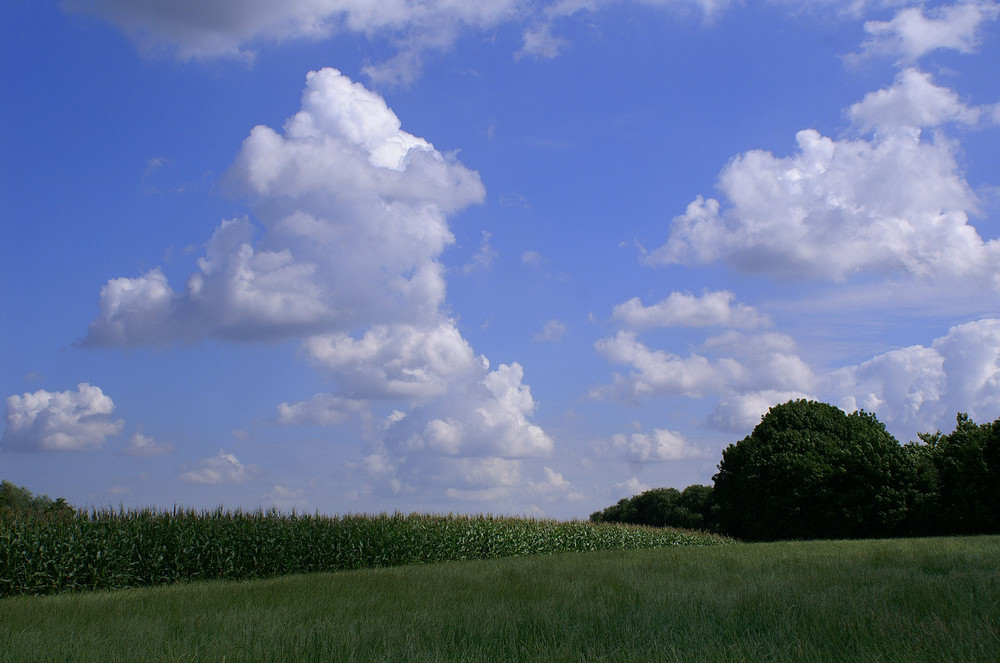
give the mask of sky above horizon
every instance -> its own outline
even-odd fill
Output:
[[[710,484],[723,449],[748,434],[771,405],[802,397],[873,412],[902,443],[953,426],[957,411],[984,423],[1000,416],[1000,3],[891,0],[392,0],[176,0],[12,0],[0,7],[0,392],[5,400],[0,477],[81,506],[278,508],[335,513],[432,511],[579,518],[650,487]]]

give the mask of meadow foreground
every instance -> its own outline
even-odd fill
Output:
[[[0,662],[64,661],[443,661],[1000,661],[1000,536],[959,538],[768,543],[579,553],[433,564],[286,577],[260,581],[191,583],[166,587],[0,599]]]

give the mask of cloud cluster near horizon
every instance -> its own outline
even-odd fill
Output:
[[[979,213],[979,198],[966,180],[957,156],[962,145],[947,133],[996,128],[998,103],[969,107],[954,90],[936,85],[929,74],[911,66],[902,69],[891,86],[868,94],[846,110],[851,135],[836,140],[809,128],[796,133],[796,153],[784,158],[759,149],[735,156],[721,171],[718,182],[721,199],[698,197],[670,223],[667,242],[640,255],[649,267],[722,263],[734,270],[769,277],[776,284],[818,282],[879,291],[871,300],[887,306],[902,289],[913,302],[945,291],[952,301],[970,301],[1000,296],[1000,239],[983,239],[970,220]],[[956,411],[994,417],[1000,398],[1000,320],[984,319],[955,326],[929,344],[892,349],[858,364],[818,372],[800,357],[793,338],[780,333],[752,331],[770,320],[728,292],[707,293],[700,299],[677,291],[661,303],[647,307],[636,297],[614,308],[613,318],[624,326],[617,335],[597,341],[596,348],[611,363],[632,368],[590,393],[593,398],[631,402],[664,397],[709,398],[716,403],[705,424],[721,430],[740,431],[753,427],[770,406],[795,398],[815,398],[835,403],[847,411],[862,409],[874,412],[905,440],[934,429]],[[1000,15],[998,3],[981,1],[935,10],[928,19],[919,8],[901,11],[892,22],[865,24],[873,39],[899,38],[880,50],[906,50],[906,64],[938,48],[973,51],[980,25]],[[699,350],[683,357],[640,341],[639,331],[655,327],[719,326],[730,330],[706,339]],[[864,48],[875,52],[877,42],[869,40]]]

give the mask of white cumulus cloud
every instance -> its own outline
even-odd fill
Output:
[[[124,425],[124,421],[111,419],[115,406],[113,400],[98,387],[85,383],[80,383],[75,391],[50,392],[45,390],[9,396],[6,400],[6,417],[7,427],[2,438],[2,448],[12,451],[93,451],[99,449],[109,437],[120,433]]]
[[[276,484],[271,490],[264,494],[263,499],[264,503],[272,505],[275,508],[283,511],[296,510],[304,510],[308,503],[304,491],[300,489],[290,488]]]
[[[522,35],[523,43],[522,47],[514,56],[518,58],[529,56],[545,59],[550,59],[555,57],[568,46],[568,40],[555,36],[551,32],[551,25],[543,24],[526,29]]]
[[[616,336],[599,340],[594,347],[611,363],[631,365],[632,370],[628,375],[616,374],[613,384],[593,390],[590,396],[598,398],[635,402],[653,396],[681,396],[699,398],[718,392],[727,384],[737,379],[744,369],[737,361],[729,358],[714,362],[704,356],[695,354],[683,357],[661,350],[651,349],[639,340],[633,331],[619,331]]]
[[[870,139],[831,139],[810,128],[796,134],[797,152],[789,157],[777,157],[767,151],[749,151],[733,159],[720,174],[719,187],[728,203],[699,197],[688,206],[686,213],[672,220],[668,241],[643,259],[651,265],[724,262],[742,270],[786,278],[820,278],[843,282],[853,275],[895,273],[936,283],[963,282],[968,286],[998,288],[1000,242],[984,240],[969,222],[969,216],[979,205],[955,158],[956,146],[944,136],[926,141],[919,127],[899,125]],[[919,76],[904,76],[883,100],[870,97],[853,111],[858,122],[884,121],[892,114],[902,115],[901,120],[913,121],[912,113],[889,109],[891,97],[905,95],[904,87],[926,86]],[[939,108],[923,117],[940,121],[959,112],[959,107]]]
[[[244,465],[231,453],[220,450],[217,456],[204,459],[198,462],[194,469],[182,473],[179,477],[181,481],[200,484],[217,485],[247,481],[260,473],[260,468],[254,465]]]
[[[845,367],[832,372],[826,379],[826,390],[832,401],[847,411],[862,409],[872,412],[904,441],[916,438],[917,432],[930,432],[947,426],[957,412],[967,412],[974,420],[987,421],[1000,417],[1000,320],[986,319],[954,326],[928,346],[916,345],[889,351],[857,365]]]
[[[142,346],[212,338],[245,343],[300,339],[302,355],[330,381],[332,389],[304,401],[280,403],[272,423],[287,426],[336,426],[359,418],[364,425],[366,469],[398,495],[439,474],[438,463],[471,458],[539,458],[550,454],[554,442],[533,420],[535,403],[516,361],[493,370],[461,334],[445,303],[446,273],[439,256],[454,240],[447,217],[485,198],[479,175],[436,149],[429,141],[406,132],[382,97],[331,68],[309,73],[300,108],[279,131],[262,125],[252,129],[226,176],[227,186],[248,196],[254,216],[222,221],[207,243],[195,271],[182,287],[172,288],[157,268],[140,277],[113,279],[102,290],[100,310],[81,345]],[[230,454],[222,454],[181,475],[187,481],[208,483],[242,480],[249,472]],[[495,254],[485,232],[474,266],[485,270]],[[397,408],[381,427],[373,423],[387,407]],[[458,490],[480,490],[460,483],[448,487]]]
[[[491,246],[490,241],[492,234],[486,231],[482,231],[482,236],[480,245],[477,251],[472,257],[469,263],[462,267],[462,274],[469,274],[488,271],[492,268],[494,260],[499,256],[499,252]]]
[[[859,408],[873,413],[902,441],[915,440],[918,434],[948,427],[957,412],[966,412],[976,421],[991,421],[1000,416],[1000,320],[984,319],[956,325],[930,343],[888,350],[860,363],[817,373],[799,356],[792,338],[776,333],[748,334],[733,331],[707,340],[702,347],[706,354],[681,358],[666,351],[647,347],[629,331],[599,342],[598,347],[610,360],[631,365],[631,373],[616,375],[612,384],[592,390],[593,397],[631,401],[679,397],[705,400],[712,408],[704,424],[716,430],[748,434],[771,406],[797,399],[813,399],[834,403],[849,413]],[[672,439],[658,431],[653,434],[615,435],[612,446],[634,461],[654,459],[665,454]]]
[[[891,21],[869,21],[863,26],[869,37],[862,46],[862,54],[884,53],[909,63],[936,49],[948,49],[966,53],[974,52],[980,41],[980,29],[983,23],[997,19],[1000,14],[1000,3],[979,0],[934,8],[926,12],[920,7],[903,8]]]
[[[559,473],[546,466],[539,472],[529,471],[525,466],[525,461],[496,457],[448,460],[440,466],[440,474],[436,479],[447,487],[443,492],[448,498],[475,501],[487,501],[495,503],[525,495],[530,495],[550,500],[569,495],[571,484]]]
[[[727,291],[707,292],[700,297],[676,291],[659,303],[649,306],[644,306],[639,298],[633,298],[615,307],[613,317],[633,329],[643,329],[659,327],[695,327],[722,326],[740,328],[756,328],[770,325],[770,320],[751,306],[741,303],[735,303],[735,295]]]
[[[523,383],[523,368],[513,362],[491,371],[483,363],[477,375],[453,382],[447,395],[417,407],[405,416],[398,412],[386,419],[384,431],[374,445],[375,452],[366,459],[364,466],[375,485],[394,494],[419,490],[424,494],[456,500],[516,500],[517,496],[527,494],[549,496],[570,487],[536,464],[553,453],[554,441],[532,419],[536,406],[529,387]]]
[[[619,497],[631,497],[650,490],[652,487],[640,481],[636,476],[632,476],[628,480],[614,485],[616,492]]]
[[[882,131],[891,130],[897,127],[934,127],[949,122],[971,125],[976,124],[981,114],[980,109],[966,106],[953,90],[934,85],[930,75],[910,67],[900,73],[892,87],[869,93],[861,101],[854,104],[847,111],[853,124],[863,131],[874,129]]]
[[[571,483],[560,473],[546,466],[543,469],[542,478],[538,481],[531,480],[529,483],[530,490],[535,493],[545,496],[560,494],[571,489]]]
[[[743,393],[732,393],[719,398],[708,417],[707,422],[710,427],[720,430],[745,434],[749,434],[771,407],[794,400],[815,398],[801,391],[762,390]]]
[[[425,449],[433,453],[473,455],[492,455],[509,458],[544,457],[551,453],[555,442],[539,427],[530,422],[536,406],[529,387],[523,383],[523,369],[518,363],[501,365],[494,371],[484,371],[478,379],[454,384],[456,398],[440,399],[389,428],[389,440],[396,439],[400,449]]]
[[[613,436],[611,442],[612,450],[623,455],[628,461],[635,462],[668,461],[699,457],[703,455],[700,449],[690,444],[679,432],[662,429],[655,429],[650,433],[637,432],[628,435],[620,433]]]
[[[129,439],[124,449],[124,454],[137,457],[152,457],[169,454],[174,451],[174,447],[171,443],[159,442],[152,437],[144,434],[138,429]]]
[[[635,0],[635,3],[653,7],[660,7],[681,13],[695,11],[702,13],[705,17],[711,17],[721,12],[733,4],[732,0]],[[597,11],[605,7],[616,3],[620,0],[557,0],[545,9],[545,13],[550,17],[569,16],[582,11]]]
[[[335,375],[343,391],[359,398],[403,398],[421,402],[445,394],[454,381],[473,375],[482,370],[482,359],[476,357],[472,349],[450,319],[428,328],[411,325],[379,325],[370,329],[359,339],[343,333],[311,337],[304,342],[304,350],[315,365]]]
[[[400,122],[381,97],[330,68],[308,74],[301,110],[287,121],[282,133],[260,125],[251,131],[227,176],[230,186],[250,196],[264,232],[259,239],[248,217],[223,221],[207,243],[197,270],[180,290],[173,289],[158,268],[141,277],[112,279],[101,291],[100,315],[90,324],[83,346],[135,346],[212,337],[240,341],[270,341],[394,322],[437,324],[445,292],[444,271],[438,255],[454,241],[446,216],[483,199],[485,192],[477,174],[435,150],[427,141],[402,131]]]
[[[185,331],[177,320],[179,316],[176,310],[178,304],[175,294],[161,270],[156,268],[139,277],[131,278],[124,277],[112,279],[100,291],[100,314],[90,325],[83,344],[92,346],[107,345],[122,346],[163,344],[185,337]]]
[[[594,346],[609,362],[631,366],[629,374],[615,374],[612,384],[592,389],[591,396],[595,398],[636,402],[655,397],[672,397],[703,398],[735,391],[740,393],[766,390],[793,391],[810,389],[815,379],[813,370],[797,355],[794,340],[779,334],[746,335],[735,331],[707,340],[704,354],[693,353],[684,357],[662,350],[648,347],[631,331],[620,331],[616,336],[599,340]]]

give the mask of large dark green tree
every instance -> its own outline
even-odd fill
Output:
[[[799,400],[772,407],[752,433],[741,441],[726,448],[713,482],[721,530],[728,534],[748,540],[847,538],[896,535],[906,527],[908,510],[915,500],[913,489],[917,466],[915,455],[907,453],[872,414],[859,411],[849,415],[833,405],[813,401]]]

